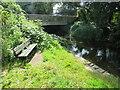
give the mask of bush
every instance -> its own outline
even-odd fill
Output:
[[[16,59],[15,58],[13,51],[13,48],[17,45],[21,43],[25,38],[26,37],[22,37],[22,33],[23,34],[20,29],[20,25],[21,21],[20,19],[22,15],[23,17],[23,14],[22,9],[19,7],[20,6],[13,3],[0,3],[0,7],[3,7],[1,8],[0,9],[1,14],[0,12],[1,19],[2,25],[1,31],[2,29],[2,62],[3,66],[6,65],[7,65],[7,63],[12,62]]]
[[[96,27],[94,24],[88,24],[81,22],[77,21],[79,22],[77,22],[73,25],[71,27],[71,33],[70,31],[71,36],[77,40],[78,41],[93,41],[91,42],[95,41],[99,41],[101,38],[102,31],[96,29],[99,29],[97,28]]]
[[[7,64],[5,63],[10,63],[16,60],[16,59],[13,52],[13,48],[20,44],[24,41],[29,38],[31,41],[31,42],[39,44],[38,45],[38,49],[42,51],[45,49],[48,49],[53,47],[57,47],[59,48],[60,46],[58,42],[55,40],[60,40],[60,38],[58,39],[59,38],[55,35],[50,35],[43,31],[43,29],[42,25],[38,24],[35,20],[35,22],[31,20],[26,19],[24,15],[24,12],[19,5],[16,4],[11,2],[7,2],[3,3],[0,3],[0,12],[2,13],[0,13],[2,25],[3,26],[2,29],[2,39],[3,47],[2,45],[3,49],[2,47],[3,50],[2,55],[3,55],[2,59],[3,61],[3,65]]]

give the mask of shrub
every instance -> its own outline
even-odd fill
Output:
[[[77,40],[78,41],[93,41],[91,42],[95,41],[99,41],[101,38],[102,31],[96,29],[99,29],[97,28],[96,27],[94,24],[89,24],[81,22],[77,21],[79,22],[77,22],[73,25],[71,27],[71,33],[70,31],[71,36]]]
[[[2,47],[3,50],[2,55],[3,55],[2,59],[3,61],[3,65],[5,65],[5,63],[10,63],[14,60],[16,60],[16,59],[13,53],[13,48],[15,47],[24,41],[24,40],[29,38],[31,41],[31,42],[39,44],[38,45],[38,49],[42,51],[45,49],[48,49],[53,47],[57,47],[59,48],[60,46],[58,42],[55,40],[61,40],[60,38],[58,39],[59,38],[55,35],[50,35],[43,31],[43,28],[41,24],[38,24],[35,20],[35,22],[31,20],[26,19],[24,15],[24,12],[19,5],[16,4],[11,2],[3,2],[1,3],[0,4],[0,12],[2,13],[0,13],[2,25],[3,26],[1,30],[2,30],[2,39],[3,47],[2,45],[3,49]]]

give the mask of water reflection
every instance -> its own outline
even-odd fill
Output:
[[[73,42],[75,43],[71,43],[73,44],[69,45],[69,48],[70,52],[74,52],[77,56],[81,56],[87,59],[88,60],[89,60],[105,70],[111,73],[120,77],[120,56],[119,52],[116,51],[116,50],[104,47],[95,47],[88,45],[77,43]]]

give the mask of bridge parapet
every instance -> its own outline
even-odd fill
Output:
[[[42,20],[43,27],[45,25],[64,25],[69,24],[74,22],[75,18],[75,16],[60,16],[50,15],[36,14],[27,14],[25,15],[28,19],[32,20],[36,20],[37,19]]]

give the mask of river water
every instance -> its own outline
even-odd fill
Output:
[[[48,26],[44,27],[46,32],[48,32],[50,34],[55,34],[59,36],[61,36],[66,39],[67,39],[67,44],[66,44],[63,46],[67,48],[69,52],[71,52],[88,60],[101,68],[112,74],[116,76],[119,76],[120,78],[120,51],[119,49],[115,49],[109,48],[105,45],[103,44],[104,45],[100,45],[97,43],[89,43],[85,44],[87,43],[78,42],[74,40],[71,41],[69,36],[65,36],[67,35],[66,34],[68,35],[67,30],[68,32],[70,24],[68,27],[64,26]]]
[[[97,43],[90,44],[82,43],[74,41],[68,41],[67,50],[68,48],[70,52],[76,54],[78,56],[80,56],[88,60],[101,68],[110,73],[116,76],[120,77],[120,51],[116,49],[109,48],[105,46],[101,46],[97,45]]]

